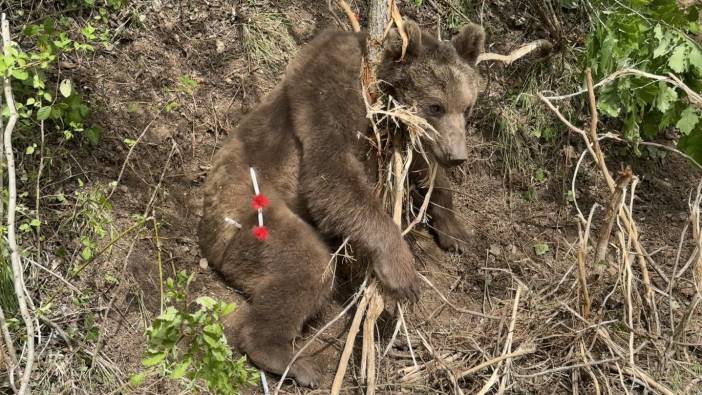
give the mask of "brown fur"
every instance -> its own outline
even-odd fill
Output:
[[[293,355],[292,343],[299,334],[305,321],[318,312],[329,297],[331,286],[330,249],[325,240],[348,237],[357,253],[368,258],[385,291],[395,298],[416,300],[421,289],[411,252],[396,226],[373,193],[374,181],[364,160],[367,148],[357,134],[366,132],[369,126],[359,80],[365,38],[362,34],[326,32],[309,44],[289,66],[284,79],[240,125],[216,155],[205,189],[203,217],[199,229],[202,253],[227,282],[244,292],[249,298],[249,303],[238,310],[235,317],[234,344],[261,368],[280,375]],[[465,114],[476,100],[478,76],[470,66],[481,49],[469,46],[471,42],[482,45],[482,29],[467,27],[456,39],[454,45],[439,42],[420,31],[415,23],[407,22],[411,43],[405,63],[397,62],[398,38],[395,32],[389,39],[378,77],[389,83],[384,89],[402,102],[417,106],[442,135],[431,151],[443,165],[452,165],[465,160]],[[459,248],[467,235],[452,212],[452,200],[445,175],[441,171],[432,200],[435,204],[430,212],[442,248]],[[267,241],[256,240],[250,232],[257,218],[250,206],[253,191],[249,173],[250,166],[256,169],[260,187],[270,200],[270,207],[264,211],[265,224],[271,231]],[[305,356],[292,366],[289,374],[302,385],[315,386],[320,376],[314,361]],[[442,105],[443,114],[430,111],[429,105]],[[243,225],[240,230],[224,218],[232,219]],[[463,48],[460,57],[454,48]],[[420,164],[417,172],[425,171]]]

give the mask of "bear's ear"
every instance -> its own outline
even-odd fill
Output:
[[[458,54],[458,55],[472,66],[476,65],[478,57],[484,51],[485,35],[485,31],[481,26],[474,24],[467,24],[462,29],[459,34],[452,39],[452,43]]]
[[[409,41],[406,50],[404,60],[410,60],[419,57],[422,51],[422,33],[420,27],[416,22],[409,20],[405,20],[403,25]],[[397,29],[395,28],[389,31],[384,43],[385,58],[396,60],[400,60],[402,53],[402,38]]]

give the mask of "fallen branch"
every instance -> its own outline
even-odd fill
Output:
[[[22,395],[27,393],[33,366],[35,350],[35,331],[32,316],[29,310],[27,300],[28,296],[25,291],[24,276],[19,250],[16,239],[15,226],[16,201],[17,197],[16,175],[12,141],[12,134],[18,118],[18,114],[15,105],[10,78],[6,75],[3,81],[3,86],[6,103],[9,110],[10,116],[4,130],[4,148],[7,165],[8,177],[8,188],[9,194],[7,216],[7,238],[12,266],[14,291],[18,301],[19,310],[26,329],[26,352],[25,363],[17,394]],[[9,51],[11,43],[9,24],[3,12],[0,23],[2,31],[3,51],[5,56],[9,57]]]

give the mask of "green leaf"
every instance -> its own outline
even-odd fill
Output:
[[[699,121],[699,116],[697,111],[693,106],[689,106],[682,112],[680,120],[676,123],[676,127],[684,134],[686,135],[690,134],[695,127]]]
[[[231,313],[236,309],[236,305],[233,303],[228,303],[223,306],[221,314],[223,316],[225,316]]]
[[[620,113],[621,109],[620,107],[613,104],[609,102],[604,100],[600,100],[597,104],[597,107],[604,113],[608,116],[613,117],[618,117]]]
[[[698,73],[702,73],[702,51],[700,51],[698,47],[693,47],[691,51],[690,52],[688,59],[690,64],[691,65],[697,69]]]
[[[86,261],[90,260],[93,256],[92,249],[89,247],[84,247],[81,251],[80,255],[82,259]]]
[[[20,69],[13,69],[11,73],[12,77],[16,78],[15,79],[23,81],[27,79],[29,76],[28,72],[24,70]]]
[[[658,46],[654,50],[653,55],[654,59],[662,56],[670,51],[671,41],[671,35],[669,32],[663,33],[660,25],[657,25],[654,29],[654,33],[656,38],[659,42]]]
[[[172,379],[179,379],[183,377],[187,371],[187,370],[191,363],[191,359],[186,359],[181,363],[176,366],[170,374],[169,377]]]
[[[668,62],[671,69],[677,73],[682,73],[686,71],[687,65],[686,66],[687,58],[687,45],[678,45],[674,50]]]
[[[534,251],[537,256],[542,256],[549,252],[549,247],[547,244],[543,243],[538,243],[534,245]]]
[[[72,91],[72,84],[70,80],[69,79],[65,79],[60,83],[59,88],[60,92],[63,96],[67,98],[71,95]]]
[[[49,118],[49,117],[51,113],[51,106],[45,106],[40,108],[37,112],[37,118],[39,121],[43,121]]]
[[[39,219],[35,218],[30,221],[30,225],[36,228],[37,228],[41,225],[41,221]]]
[[[146,358],[142,360],[142,364],[147,367],[151,367],[156,365],[160,363],[165,360],[166,356],[166,352],[162,352]]]
[[[133,386],[137,387],[143,384],[145,380],[147,372],[141,372],[135,374],[130,377],[130,384]]]
[[[659,83],[659,90],[655,100],[655,104],[657,109],[663,113],[666,113],[672,106],[675,101],[678,100],[678,95],[676,91],[672,88],[668,86],[665,82],[661,81]]]
[[[28,155],[32,155],[35,151],[36,145],[31,145],[26,148],[25,153]]]
[[[212,298],[208,296],[201,296],[195,300],[196,303],[208,309],[210,309],[218,302]]]

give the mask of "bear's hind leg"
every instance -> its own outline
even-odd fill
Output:
[[[285,207],[270,207],[266,214],[266,225],[271,233],[266,241],[255,240],[251,234],[240,235],[242,245],[232,245],[228,248],[256,247],[257,253],[248,256],[258,260],[259,277],[255,288],[249,290],[251,302],[239,312],[235,343],[240,351],[248,355],[249,359],[261,368],[275,374],[282,374],[294,355],[293,342],[300,335],[304,322],[316,314],[327,300],[331,292],[332,267],[330,267],[331,253],[314,229]],[[319,384],[320,371],[312,358],[302,356],[291,366],[288,376],[294,378],[299,384],[313,387]]]

